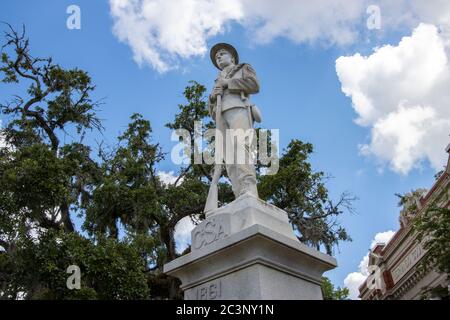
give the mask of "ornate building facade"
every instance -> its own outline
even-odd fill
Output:
[[[432,204],[446,208],[450,208],[450,143],[446,149],[449,156],[446,168],[441,174],[429,191],[422,188],[404,196],[406,200],[400,214],[400,228],[387,244],[378,244],[369,252],[369,264],[368,268],[370,275],[359,288],[361,300],[386,300],[393,299],[410,300],[423,298],[424,289],[441,288],[448,288],[448,282],[446,274],[438,273],[431,267],[424,269],[420,268],[422,259],[426,253],[421,244],[416,241],[416,235],[412,227],[412,221],[416,215],[419,215],[429,209]]]

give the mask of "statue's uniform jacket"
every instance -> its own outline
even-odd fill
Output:
[[[224,137],[227,129],[240,129],[247,130],[253,128],[253,122],[248,108],[251,104],[249,100],[249,94],[259,93],[259,83],[254,70],[249,64],[238,64],[224,69],[219,74],[216,83],[220,78],[229,79],[228,86],[223,92],[222,101],[220,122],[215,125],[222,133]],[[250,163],[243,164],[236,160],[237,150],[237,146],[227,145],[224,140],[224,153],[227,160],[232,146],[234,153],[234,162],[226,162],[226,169],[232,184],[233,191],[236,197],[248,192],[257,197],[256,176],[254,165]],[[215,102],[211,94],[209,100],[209,109],[211,117],[215,120]],[[245,156],[247,160],[252,156],[248,146],[245,146]]]
[[[245,63],[236,65],[227,70],[227,69],[220,71],[216,81],[220,78],[229,79],[228,88],[224,90],[222,101],[222,113],[233,108],[245,108],[250,102],[242,99],[242,92],[247,99],[249,94],[254,94],[259,92],[259,82],[256,76],[256,73],[250,65]],[[215,107],[212,96],[210,96],[209,105],[210,115],[214,118],[213,108]]]

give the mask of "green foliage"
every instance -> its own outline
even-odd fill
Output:
[[[75,233],[67,233],[55,231],[44,232],[36,239],[27,238],[17,244],[18,248],[9,258],[6,263],[11,271],[11,280],[6,290],[5,296],[12,295],[19,290],[26,293],[25,298],[30,299],[145,299],[148,295],[148,288],[146,284],[145,267],[145,262],[132,244],[125,241],[121,242],[113,239],[99,238],[97,244]],[[66,271],[69,265],[77,265],[81,270],[81,286],[82,290],[68,289],[66,285],[66,280],[69,275]]]
[[[94,190],[104,179],[102,165],[91,159],[91,147],[81,144],[86,130],[94,128],[100,129],[101,125],[95,114],[97,103],[91,100],[90,95],[94,88],[87,73],[77,69],[67,70],[53,63],[51,58],[35,58],[29,53],[29,40],[12,30],[7,32],[0,70],[3,83],[22,83],[29,86],[24,97],[17,96],[10,102],[0,105],[1,112],[10,119],[0,133],[5,140],[7,147],[0,150],[0,298],[17,298],[21,296],[29,299],[40,298],[69,299],[75,298],[122,299],[148,298],[147,276],[146,272],[147,262],[136,244],[131,240],[107,239],[101,232],[90,238],[83,237],[74,231],[71,215],[77,213],[81,215],[90,207]],[[82,272],[82,290],[68,290],[66,286],[67,267],[72,264],[80,265]],[[72,141],[62,144],[61,134],[70,135],[73,128],[80,142]]]
[[[191,137],[193,137],[194,131],[194,121],[204,121],[209,113],[207,107],[206,102],[203,96],[206,90],[206,87],[194,81],[190,81],[184,92],[183,91],[184,96],[188,102],[186,105],[179,105],[179,113],[175,117],[174,122],[166,124],[167,127],[174,130],[179,129],[186,129],[191,133]],[[204,129],[213,127],[212,121],[208,121],[205,125]]]
[[[162,268],[163,264],[177,257],[176,247],[174,235],[176,225],[184,216],[201,216],[208,186],[202,178],[194,172],[194,166],[182,168],[178,182],[168,185],[162,182],[157,174],[157,164],[165,157],[158,144],[152,142],[150,121],[144,120],[140,114],[132,114],[127,130],[118,139],[118,146],[111,152],[101,151],[102,164],[101,169],[101,178],[94,187],[89,203],[86,207],[86,217],[84,225],[84,229],[92,235],[99,233],[114,238],[118,237],[119,224],[123,225],[129,236],[145,246],[147,250],[141,250],[142,255],[149,265],[148,274],[152,298],[159,298],[163,297],[174,298],[180,297],[178,281],[162,274]],[[196,89],[186,88],[186,94],[188,95]],[[179,114],[176,121],[185,121]]]
[[[67,70],[54,63],[51,58],[35,58],[29,53],[29,40],[11,29],[6,35],[6,43],[1,58],[0,73],[3,84],[23,83],[28,86],[26,94],[0,106],[0,110],[9,120],[0,132],[5,139],[7,148],[0,148],[0,298],[57,299],[181,299],[180,281],[162,274],[163,264],[183,254],[176,251],[175,227],[180,220],[187,217],[197,222],[204,218],[203,210],[211,178],[212,165],[190,163],[179,168],[177,181],[169,184],[162,182],[158,174],[158,166],[165,156],[158,143],[153,141],[151,123],[139,114],[133,114],[126,130],[118,137],[116,146],[105,148],[102,143],[97,158],[93,157],[91,147],[82,143],[87,130],[103,128],[96,114],[97,103],[92,101],[91,96],[95,86],[86,72],[75,68]],[[294,139],[281,156],[279,174],[260,176],[263,166],[258,164],[259,191],[262,198],[287,211],[301,241],[318,248],[323,246],[330,254],[334,245],[351,239],[336,220],[345,208],[351,211],[351,203],[354,199],[344,193],[336,204],[331,201],[325,186],[326,178],[322,172],[314,172],[308,159],[313,150],[312,145]],[[188,130],[193,140],[195,132],[194,121],[201,121],[200,134],[212,127],[204,97],[206,87],[191,81],[183,93],[187,104],[180,104],[178,113],[167,128]],[[81,290],[69,290],[66,285],[67,269],[71,264],[81,267]],[[234,198],[230,184],[221,181],[219,185],[219,200],[221,205],[231,202]],[[83,219],[83,236],[73,226],[72,217],[76,214]],[[121,227],[126,236],[118,236]],[[190,153],[194,154],[194,142]]]
[[[344,287],[345,288],[341,288],[339,287],[335,288],[333,284],[331,282],[327,277],[322,277],[322,291],[324,300],[348,300],[349,293],[349,289]]]
[[[18,149],[10,154],[11,159],[7,159],[3,158],[1,170],[1,183],[4,189],[9,191],[17,206],[22,210],[30,210],[34,216],[38,216],[44,210],[52,209],[68,196],[67,183],[67,177],[63,160],[59,158],[44,144],[34,144],[31,146]]]
[[[21,82],[29,87],[25,96],[16,96],[12,101],[0,105],[1,113],[11,119],[1,133],[9,147],[0,152],[0,170],[3,196],[11,198],[21,214],[30,211],[33,218],[44,227],[57,229],[62,227],[68,231],[73,231],[73,224],[70,217],[70,209],[82,206],[91,187],[98,177],[99,172],[95,163],[90,157],[90,147],[75,141],[62,145],[59,137],[74,128],[82,141],[86,129],[101,128],[100,122],[94,113],[98,103],[92,102],[90,93],[95,89],[87,72],[76,69],[65,70],[53,62],[52,58],[34,58],[29,51],[29,41],[25,36],[25,31],[20,35],[9,26],[11,31],[5,33],[6,42],[3,47],[2,62],[0,66],[0,72],[3,76],[2,82],[7,83]],[[59,223],[49,212],[59,210],[62,218]]]
[[[423,259],[423,265],[426,267],[431,265],[436,267],[437,270],[450,276],[450,209],[433,206],[421,214],[417,216],[414,222],[414,228],[417,233],[417,242],[423,242],[423,248],[428,252]]]
[[[15,116],[4,131],[6,141],[15,144],[20,142],[29,143],[33,141],[44,139],[50,142],[52,150],[56,152],[60,143],[56,130],[66,131],[70,125],[75,126],[77,133],[84,133],[85,129],[101,128],[101,124],[95,113],[98,103],[91,100],[90,94],[95,88],[88,74],[82,70],[76,69],[66,70],[53,62],[52,58],[34,58],[29,51],[29,41],[25,36],[25,31],[20,35],[9,26],[11,31],[5,33],[6,43],[3,47],[10,50],[11,54],[3,52],[0,73],[4,75],[1,81],[7,83],[22,81],[29,84],[26,97],[15,96],[13,100],[0,106],[0,110],[4,115]]]
[[[119,146],[115,151],[109,154],[102,152],[101,156],[103,160],[100,178],[96,184],[86,212],[85,229],[92,233],[98,232],[107,233],[112,237],[117,238],[119,222],[138,232],[145,232],[155,224],[151,217],[161,211],[161,205],[158,201],[158,191],[164,188],[157,177],[155,165],[164,158],[158,145],[150,141],[151,128],[149,122],[143,119],[141,115],[135,114],[131,116],[132,121],[124,134],[119,137]]]
[[[299,240],[319,249],[322,244],[328,253],[332,254],[332,248],[340,241],[350,241],[351,239],[344,228],[340,226],[336,219],[345,209],[353,211],[351,205],[355,198],[346,193],[342,194],[337,203],[333,203],[325,186],[324,172],[314,172],[308,159],[313,150],[313,146],[308,143],[304,143],[298,140],[292,140],[280,158],[278,174],[272,175],[260,176],[258,186],[260,197],[265,200],[288,212],[289,218],[293,226],[300,233]]]

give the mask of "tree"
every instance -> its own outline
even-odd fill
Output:
[[[333,284],[331,282],[327,277],[322,277],[322,291],[324,300],[348,300],[349,293],[349,289],[344,287],[345,288],[341,288],[339,287],[335,288]]]
[[[336,219],[345,209],[353,213],[352,203],[356,198],[347,193],[342,193],[336,204],[329,198],[325,183],[324,172],[314,172],[308,160],[309,155],[313,152],[313,146],[308,143],[304,143],[298,140],[292,140],[280,158],[278,174],[274,175],[259,176],[259,193],[261,198],[288,212],[289,219],[294,228],[299,233],[298,240],[319,249],[322,244],[330,255],[333,248],[340,241],[351,241],[350,237]]]
[[[6,32],[6,43],[2,48],[11,52],[2,51],[2,62],[0,73],[4,75],[1,80],[5,83],[28,83],[27,97],[15,96],[13,100],[0,106],[2,114],[13,119],[2,131],[6,144],[12,147],[14,151],[3,154],[2,181],[3,190],[11,190],[6,196],[12,197],[11,201],[16,205],[21,213],[25,211],[43,227],[52,228],[62,227],[67,231],[73,231],[74,229],[70,216],[71,207],[80,205],[97,175],[98,171],[96,165],[89,157],[90,147],[77,142],[61,145],[60,134],[69,132],[71,125],[83,137],[86,130],[95,128],[100,129],[102,125],[94,113],[98,103],[92,101],[89,94],[95,89],[88,74],[82,70],[74,69],[66,70],[54,63],[51,58],[36,58],[31,55],[29,49],[29,41],[25,36],[25,31],[20,35],[10,27],[10,32]],[[60,221],[56,221],[57,214],[61,216]]]
[[[172,299],[180,297],[177,280],[169,278],[162,274],[162,266],[167,262],[177,257],[174,233],[177,222],[187,216],[201,213],[206,190],[202,182],[190,177],[185,172],[174,185],[165,185],[159,178],[156,171],[156,165],[165,157],[158,145],[151,142],[151,127],[149,121],[143,119],[141,115],[133,114],[127,131],[119,137],[119,146],[108,155],[103,155],[103,169],[102,178],[95,189],[86,214],[85,229],[92,233],[96,232],[105,233],[114,238],[118,236],[117,222],[121,222],[125,229],[131,237],[153,243],[152,256],[147,252],[142,252],[143,257],[148,261],[150,282],[157,285],[160,280],[170,285],[165,297]]]
[[[145,261],[137,252],[134,244],[127,240],[107,239],[101,234],[91,239],[86,239],[76,232],[70,214],[81,213],[90,202],[93,189],[102,178],[100,165],[91,158],[91,147],[82,143],[86,130],[101,129],[100,121],[96,116],[97,102],[93,102],[90,96],[94,88],[88,73],[78,69],[64,69],[49,58],[35,58],[30,54],[29,41],[25,36],[25,30],[20,34],[11,28],[5,34],[6,43],[2,48],[0,73],[3,84],[16,83],[29,86],[24,96],[16,96],[10,101],[0,105],[0,112],[10,120],[0,133],[7,147],[0,149],[0,299],[69,298],[88,298],[111,299],[146,298],[148,290],[145,280]],[[82,270],[83,291],[71,291],[65,286],[67,277],[66,268],[76,263]],[[78,136],[71,139],[61,139],[67,136]]]
[[[76,298],[109,299],[181,299],[179,281],[163,274],[163,265],[188,251],[176,252],[175,227],[180,220],[188,217],[196,223],[204,218],[203,210],[211,180],[212,165],[194,163],[194,121],[202,121],[201,132],[213,127],[208,112],[204,95],[207,88],[195,82],[190,82],[183,93],[187,103],[179,105],[179,112],[167,126],[171,130],[186,129],[191,137],[191,163],[180,167],[176,181],[170,184],[164,183],[158,175],[158,167],[166,155],[157,142],[153,140],[151,123],[139,114],[133,114],[126,130],[117,139],[117,144],[111,147],[100,143],[97,157],[92,156],[92,147],[83,143],[87,131],[103,129],[96,113],[99,103],[92,100],[91,95],[95,88],[87,72],[77,69],[66,69],[54,63],[51,58],[35,58],[30,53],[28,40],[23,31],[20,35],[11,28],[7,33],[0,70],[3,84],[18,83],[28,85],[27,96],[17,97],[0,106],[2,113],[10,119],[0,133],[5,139],[7,148],[0,148],[0,297],[14,299],[18,297],[67,299]],[[325,186],[326,178],[322,172],[315,172],[307,159],[313,151],[312,145],[293,139],[281,156],[279,174],[272,176],[262,176],[264,165],[258,164],[257,168],[260,194],[262,198],[287,211],[300,241],[330,252],[341,241],[350,241],[349,237],[337,219],[345,209],[352,211],[351,204],[354,198],[344,193],[336,203],[331,201]],[[65,287],[66,268],[73,263],[81,268],[83,291],[71,291]],[[219,185],[219,201],[221,205],[231,202],[234,198],[230,184],[222,180]],[[83,235],[76,231],[71,217],[76,214],[83,219]]]
[[[433,264],[441,272],[450,275],[450,208],[435,207],[433,206],[417,217],[414,223],[414,228],[417,233],[417,241],[421,242],[424,241],[423,246],[427,253],[424,259],[424,264],[427,265]]]
[[[397,194],[400,200],[399,205],[404,207],[401,213],[401,222],[404,226],[411,225],[416,237],[415,241],[423,246],[423,248],[426,252],[421,260],[421,264],[419,268],[419,272],[426,272],[431,268],[441,273],[446,274],[448,279],[450,272],[450,208],[444,206],[448,201],[447,190],[442,190],[442,193],[437,195],[432,202],[428,204],[423,210],[420,206],[420,200],[422,196],[426,191],[425,189],[418,189],[404,195]],[[438,287],[434,288],[424,288],[422,293],[424,297],[435,296],[448,299],[449,295],[448,288]],[[434,177],[438,179],[441,173]]]
[[[148,288],[146,283],[145,264],[134,246],[125,241],[120,242],[115,239],[99,238],[96,244],[74,232],[53,231],[43,232],[38,241],[24,237],[18,245],[20,249],[14,255],[10,255],[6,265],[12,272],[7,286],[3,289],[5,298],[14,298],[24,292],[27,299],[145,299],[148,295]],[[81,288],[77,290],[68,288],[66,284],[68,276],[67,269],[73,265],[79,267],[80,271]]]

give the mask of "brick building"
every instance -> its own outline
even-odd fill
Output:
[[[417,190],[407,195],[407,200],[400,214],[400,228],[387,244],[378,244],[369,252],[369,273],[371,274],[359,288],[360,298],[364,300],[409,299],[421,299],[424,288],[448,287],[446,274],[441,274],[429,267],[425,272],[420,272],[418,268],[426,252],[420,243],[415,241],[416,236],[411,223],[415,216],[425,212],[434,203],[441,207],[450,208],[450,143],[446,150],[449,156],[446,169],[435,182],[429,191],[422,189]]]

